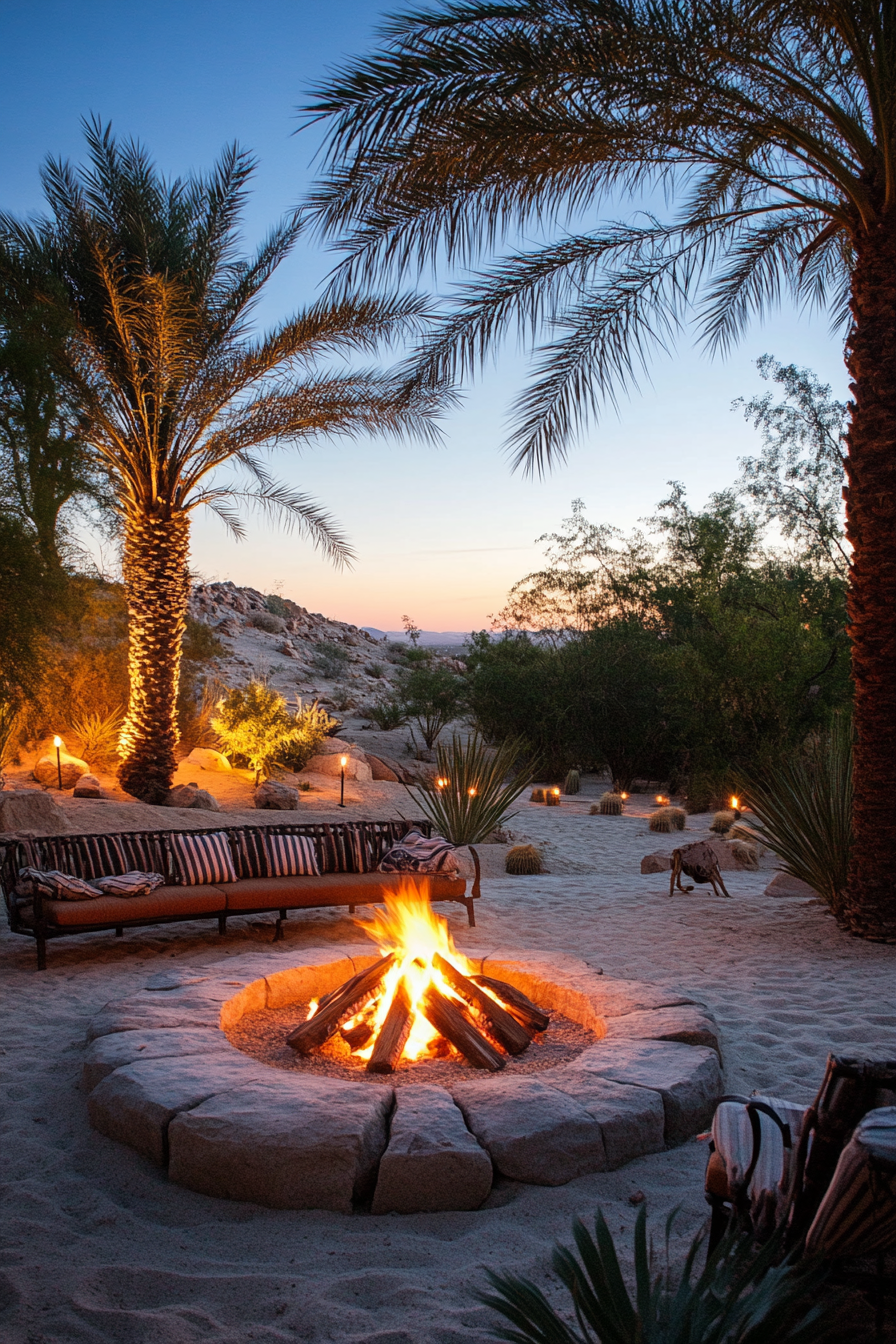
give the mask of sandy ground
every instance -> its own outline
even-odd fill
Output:
[[[87,1021],[105,1002],[130,994],[166,964],[210,965],[241,953],[268,949],[272,966],[282,966],[305,946],[357,942],[358,933],[346,913],[322,911],[291,917],[284,943],[272,944],[270,917],[232,922],[222,940],[211,923],[80,937],[50,944],[48,972],[35,974],[32,943],[3,932],[0,949],[4,985],[3,1262],[0,1283],[0,1336],[11,1344],[243,1344],[247,1341],[372,1341],[376,1344],[462,1344],[488,1339],[491,1313],[474,1301],[486,1265],[530,1275],[554,1296],[548,1258],[555,1239],[568,1240],[572,1217],[590,1218],[599,1204],[628,1256],[635,1211],[629,1197],[643,1190],[658,1241],[667,1211],[681,1205],[675,1252],[703,1222],[702,1174],[707,1148],[701,1141],[554,1189],[499,1182],[484,1209],[474,1213],[382,1217],[275,1211],[203,1197],[168,1183],[166,1173],[90,1129],[78,1083]],[[865,943],[844,935],[817,902],[765,897],[769,872],[725,874],[733,900],[716,899],[703,890],[669,901],[664,878],[639,876],[641,854],[674,846],[678,837],[649,835],[644,816],[588,817],[589,791],[553,810],[524,804],[510,828],[544,846],[552,872],[542,877],[485,880],[476,930],[468,930],[462,910],[448,917],[460,948],[481,954],[497,948],[543,948],[575,953],[609,974],[648,979],[680,988],[709,1005],[722,1026],[728,1088],[737,1092],[759,1088],[808,1102],[818,1083],[828,1051],[879,1057],[896,1053],[896,948]],[[73,825],[133,825],[133,804],[68,804]],[[394,815],[404,789],[365,786],[364,815]],[[353,805],[339,814],[329,794],[303,796],[304,815],[360,815]],[[182,824],[215,823],[212,814],[181,813]],[[691,818],[688,839],[705,833],[706,818]],[[160,809],[149,825],[176,819]]]

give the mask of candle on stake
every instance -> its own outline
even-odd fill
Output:
[[[54,746],[56,750],[58,785],[60,792],[63,788],[61,770],[61,754],[62,740],[58,735],[54,737]]]
[[[344,754],[340,759],[341,772],[340,777],[340,807],[345,807],[344,798],[345,770],[348,758]]]

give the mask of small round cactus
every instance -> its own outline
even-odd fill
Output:
[[[716,812],[710,826],[710,830],[723,835],[727,833],[735,821],[735,813],[731,810],[722,810]]]
[[[608,815],[621,815],[624,807],[624,799],[621,794],[613,792],[608,792],[601,797],[598,804],[590,809],[591,814]]]
[[[668,833],[677,830],[685,830],[686,813],[683,809],[671,806],[664,806],[653,813],[649,820],[649,830],[656,832]]]
[[[534,845],[521,845],[514,847],[508,851],[505,862],[505,871],[511,875],[528,875],[539,874],[543,872],[542,858],[539,851]]]
[[[574,795],[579,793],[581,785],[580,772],[576,769],[570,769],[564,782],[563,789],[563,793],[567,795]]]
[[[731,843],[731,849],[736,859],[748,870],[756,870],[758,866],[758,851],[756,846],[738,838]]]

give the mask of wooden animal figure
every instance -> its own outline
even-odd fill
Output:
[[[676,883],[680,891],[689,892],[694,888],[683,886],[681,879],[682,872],[698,884],[710,883],[716,895],[721,894],[730,898],[719,870],[717,857],[711,845],[704,840],[673,850],[670,889],[670,897],[674,895]]]

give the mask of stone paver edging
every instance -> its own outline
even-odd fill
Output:
[[[476,961],[479,971],[507,980],[544,1006],[587,1026],[603,1039],[567,1065],[536,1074],[493,1076],[442,1086],[412,1085],[400,1089],[269,1068],[233,1047],[223,1032],[248,1012],[323,995],[377,959],[366,947],[306,949],[299,965],[276,969],[282,953],[237,956],[222,966],[156,974],[138,994],[106,1005],[91,1021],[82,1078],[93,1128],[167,1167],[172,1180],[202,1193],[280,1208],[316,1208],[350,1212],[355,1202],[371,1199],[374,1213],[477,1208],[488,1195],[494,1171],[521,1181],[554,1186],[682,1141],[709,1124],[722,1089],[718,1029],[708,1010],[684,996],[647,983],[605,977],[578,959],[561,954],[499,950]]]

